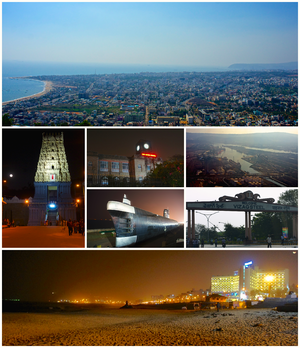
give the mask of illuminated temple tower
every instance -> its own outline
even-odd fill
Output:
[[[35,193],[33,200],[29,207],[29,220],[28,225],[34,226],[46,224],[46,222],[50,225],[55,225],[64,220],[76,220],[76,208],[71,193],[71,180],[63,140],[63,133],[57,133],[53,134],[43,133],[42,140],[42,145],[34,181]]]

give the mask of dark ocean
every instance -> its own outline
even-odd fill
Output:
[[[44,83],[39,81],[19,79],[10,79],[10,77],[38,76],[47,75],[75,75],[127,73],[154,72],[180,72],[184,71],[189,72],[195,72],[226,71],[226,68],[214,67],[196,67],[174,66],[140,65],[93,64],[55,63],[21,62],[23,61],[3,61],[2,66],[2,102],[8,101],[32,95],[43,91],[44,87]]]

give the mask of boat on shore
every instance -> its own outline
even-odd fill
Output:
[[[132,206],[130,200],[129,201],[125,194],[122,202],[110,201],[107,204],[107,209],[111,215],[116,232],[116,247],[124,247],[133,245],[137,243],[171,231],[179,226],[178,222],[169,218],[169,210],[165,208],[162,216]]]

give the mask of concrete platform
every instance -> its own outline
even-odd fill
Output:
[[[20,226],[7,228],[2,229],[2,247],[5,248],[84,248],[85,244],[85,236],[79,233],[69,236],[68,230],[66,226]]]

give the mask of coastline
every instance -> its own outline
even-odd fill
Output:
[[[18,102],[19,101],[32,99],[40,97],[46,94],[52,90],[53,88],[53,82],[49,81],[41,81],[44,82],[44,87],[43,91],[29,96],[23,97],[8,101],[4,102],[2,102],[2,105],[6,105],[12,103]]]

